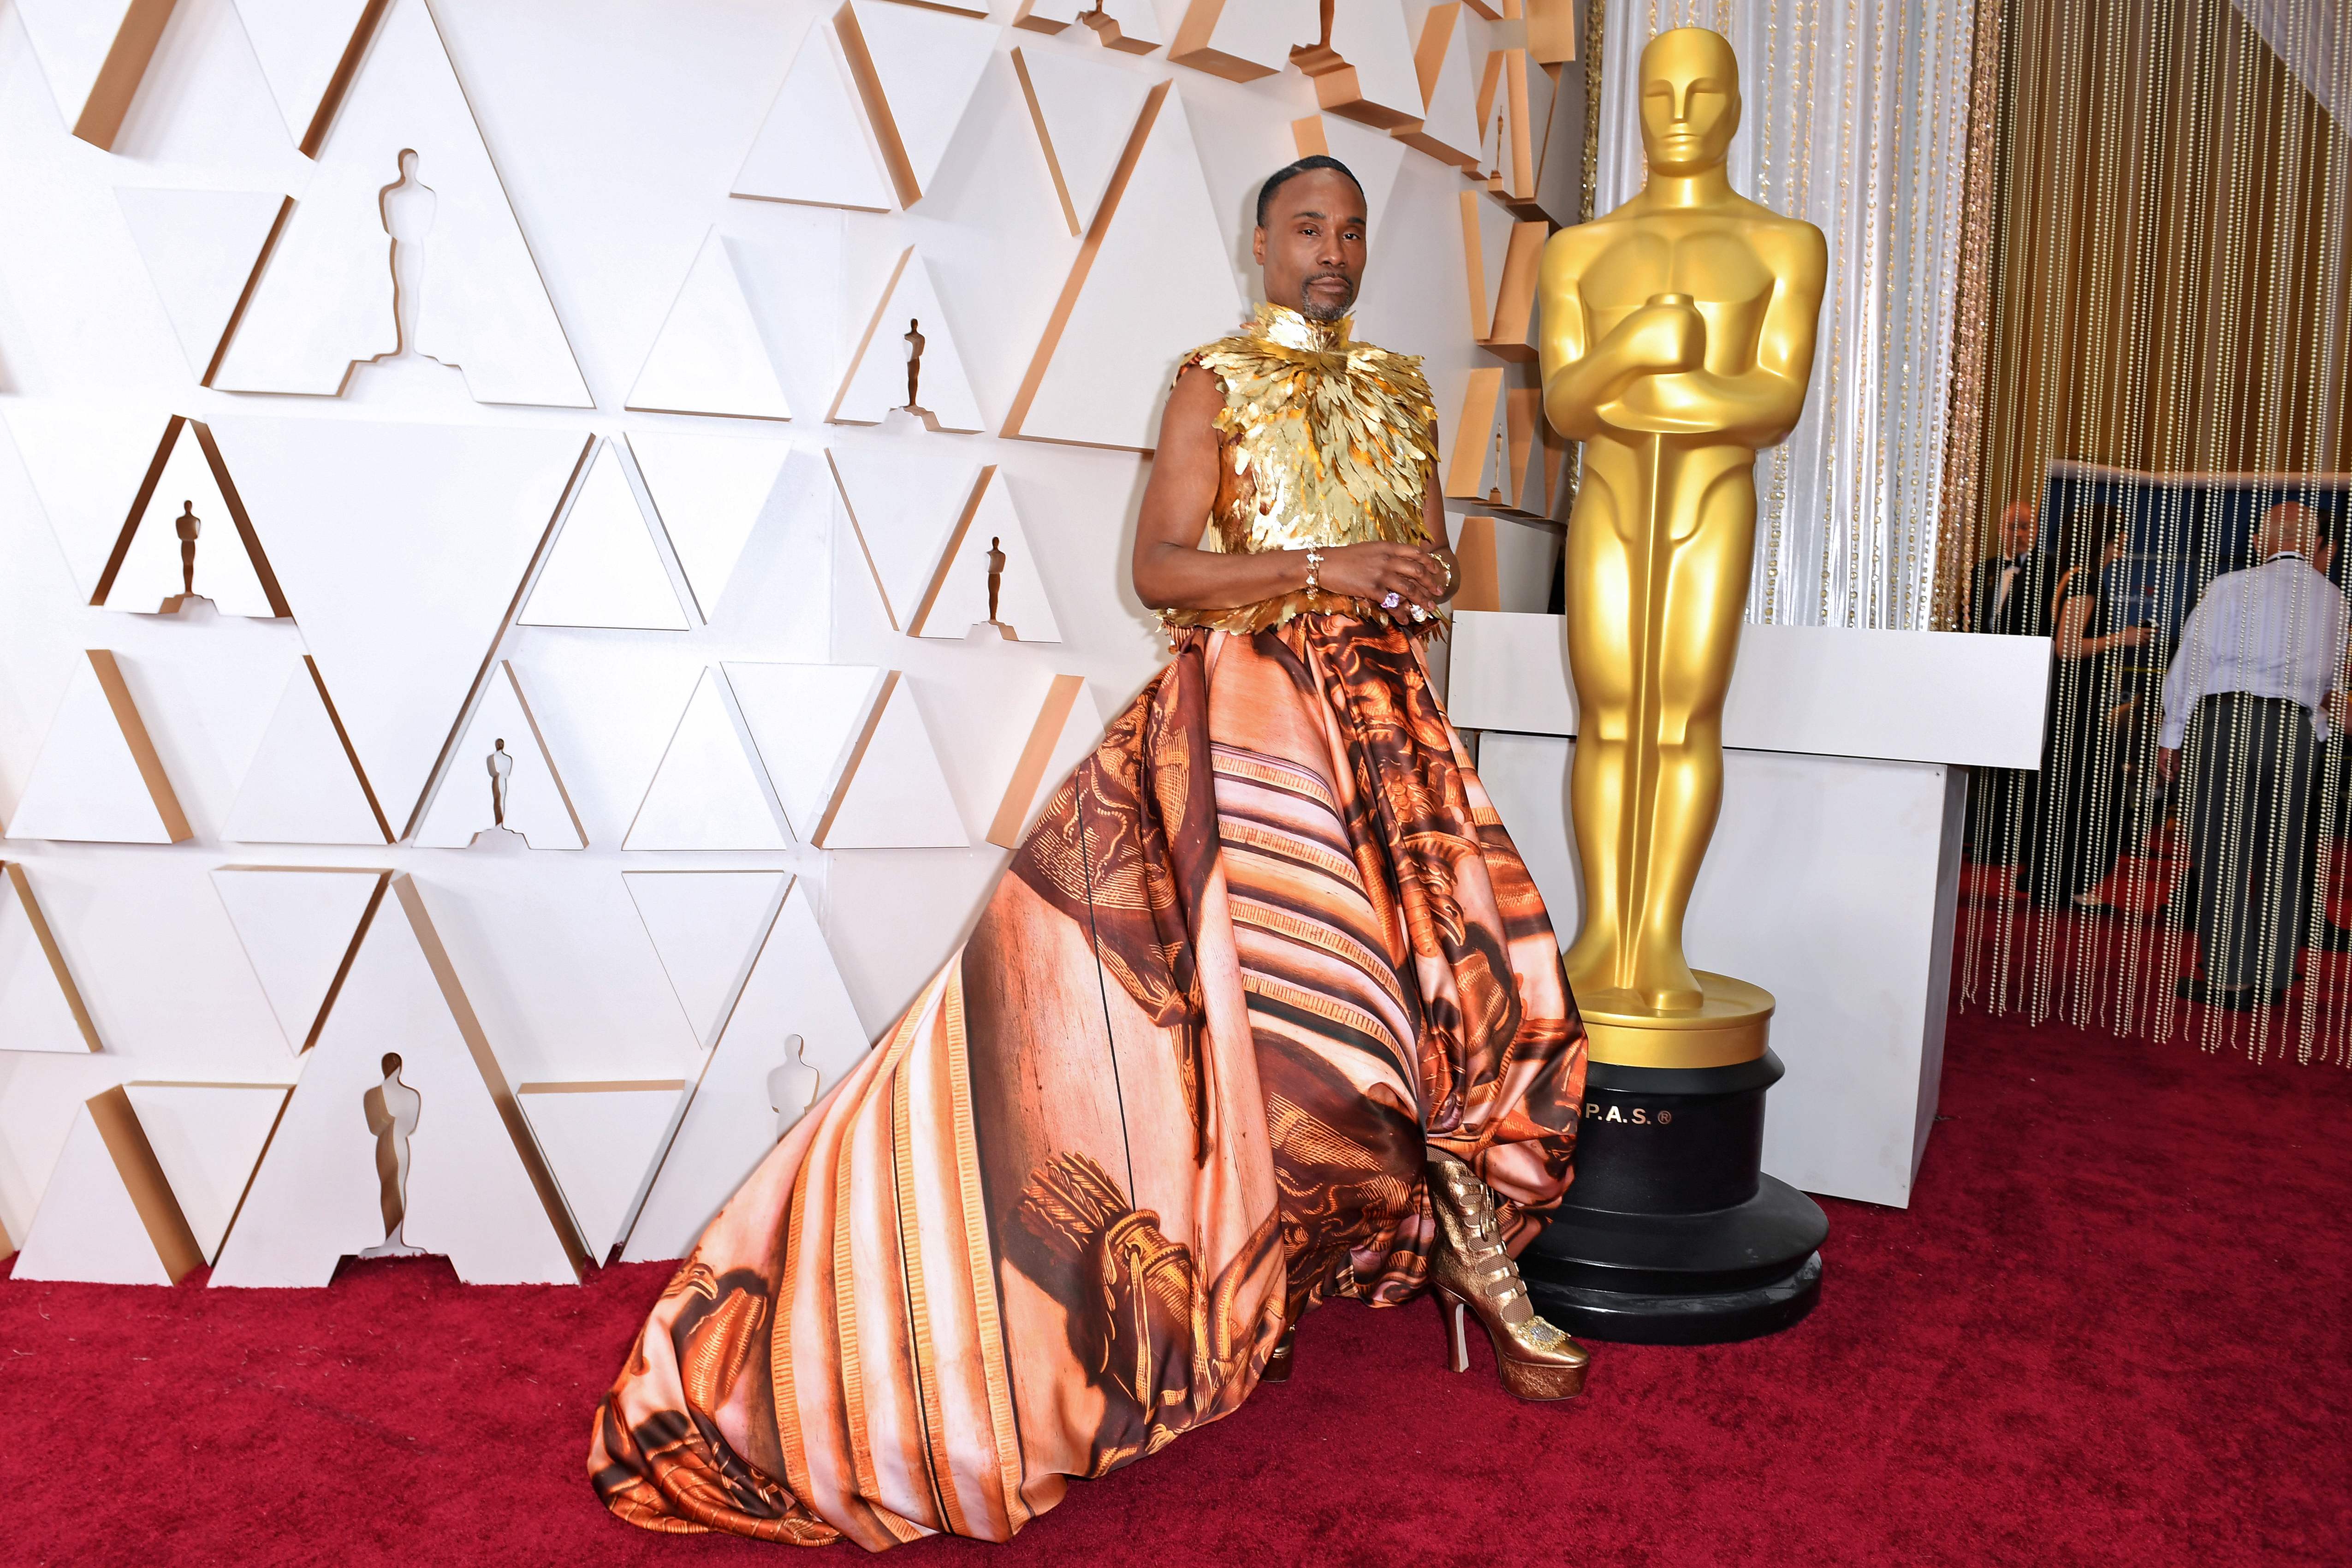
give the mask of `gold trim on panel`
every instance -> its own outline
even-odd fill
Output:
[[[105,649],[89,649],[85,651],[121,731],[130,749],[146,790],[173,843],[185,842],[194,835],[126,684],[114,652]]]
[[[89,1050],[94,1053],[103,1049],[92,1019],[33,890],[21,862],[0,862],[0,870],[13,889]]]
[[[85,1100],[86,1107],[170,1280],[174,1285],[205,1260],[123,1087],[119,1085]]]
[[[1142,151],[1152,133],[1172,82],[1161,80],[1148,95],[1058,297],[1008,413],[1002,433],[1006,437],[1021,437],[1023,426],[1111,224],[1115,218]]]

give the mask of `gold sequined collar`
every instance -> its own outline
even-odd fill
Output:
[[[1312,353],[1344,353],[1350,346],[1351,316],[1327,322],[1314,321],[1294,308],[1264,301],[1256,306],[1255,319],[1245,330],[1247,335],[1276,347]]]

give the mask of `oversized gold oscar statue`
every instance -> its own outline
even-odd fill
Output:
[[[1657,35],[1640,58],[1640,124],[1650,174],[1644,190],[1613,212],[1552,237],[1541,263],[1541,365],[1545,414],[1562,435],[1583,442],[1583,479],[1566,534],[1567,647],[1580,714],[1570,792],[1582,872],[1584,928],[1564,957],[1597,1062],[1651,1068],[1715,1068],[1761,1058],[1773,999],[1757,985],[1691,969],[1682,947],[1685,910],[1720,808],[1723,770],[1720,722],[1749,584],[1755,521],[1754,456],[1787,437],[1804,403],[1826,270],[1826,242],[1813,225],[1776,215],[1731,190],[1725,163],[1741,112],[1736,55],[1720,34],[1690,26]]]

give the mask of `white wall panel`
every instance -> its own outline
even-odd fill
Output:
[[[373,193],[335,164],[342,130],[373,142],[397,116],[377,102],[329,132],[315,163],[296,150],[352,1],[182,0],[110,154],[71,136],[14,7],[0,6],[0,825],[12,826],[52,721],[91,647],[114,649],[194,837],[179,846],[0,839],[0,858],[27,869],[105,1049],[0,1051],[0,1224],[22,1240],[85,1100],[119,1082],[275,1084],[310,1071],[266,987],[215,882],[222,867],[382,868],[420,877],[452,966],[510,1084],[695,1083],[707,1054],[625,874],[712,873],[791,885],[800,964],[839,973],[846,1000],[806,1059],[830,1077],[917,992],[964,933],[1007,857],[986,841],[1055,674],[1084,677],[1084,717],[1057,740],[1053,771],[1160,665],[1165,646],[1128,584],[1127,561],[1148,455],[998,436],[1079,251],[1010,51],[1063,84],[1090,163],[1074,195],[1082,228],[1145,95],[1174,81],[1187,135],[1164,163],[1190,214],[1187,278],[1212,294],[1244,286],[1255,184],[1296,153],[1290,123],[1315,110],[1314,86],[1291,71],[1235,84],[1167,59],[1183,5],[1118,0],[1138,50],[1108,48],[1090,27],[1020,28],[1015,0],[997,0],[986,23],[901,6],[923,32],[989,37],[910,208],[896,198],[846,68],[831,57],[866,168],[829,187],[789,187],[759,160],[795,58],[830,36],[839,0],[397,0],[410,43],[446,50],[421,176],[455,222],[448,162],[491,173],[519,237],[493,289],[436,266],[425,315],[524,297],[521,324],[578,363],[527,394],[546,403],[486,408],[464,372],[414,359],[368,365],[336,397],[231,392],[200,384],[198,358],[269,192],[342,204],[347,239],[390,279]],[[809,665],[898,674],[889,743],[919,742],[926,832],[885,819],[862,842],[942,837],[969,844],[826,851],[809,843],[835,773],[829,730],[780,787],[811,802],[809,824],[719,851],[623,847],[698,684]],[[88,603],[172,415],[211,427],[294,612],[289,621],[120,614]],[[1377,224],[1359,332],[1428,359],[1441,407],[1455,408],[1469,365],[1455,171],[1365,128],[1327,118],[1334,151],[1364,165]],[[236,841],[226,829],[303,656],[315,658],[398,842]],[[892,590],[921,598],[979,470],[1020,526],[1003,614],[1024,641],[958,635],[986,591],[975,563],[998,515],[975,516],[920,637],[894,626],[825,452],[862,464],[964,476],[941,518],[915,531]],[[588,846],[562,855],[428,847],[404,834],[429,784],[478,814],[488,780],[462,736],[509,662]],[[714,230],[790,425],[628,407],[681,288]],[[887,285],[911,247],[984,427],[974,434],[826,422]],[[593,440],[611,443],[596,500],[625,523],[624,488],[647,536],[621,563],[650,626],[520,624],[530,583],[567,591],[547,536]],[[756,773],[786,704],[738,694]],[[1149,437],[1164,363],[1123,396],[1122,440]],[[869,404],[894,405],[900,347],[884,321]],[[556,1173],[568,1200],[608,1220],[613,1193],[584,1191],[576,1161]],[[152,508],[155,570],[174,570],[170,499]],[[206,513],[197,587],[236,531]],[[358,1239],[372,1223],[371,1166],[359,1176]],[[1223,302],[1185,332],[1222,331]]]

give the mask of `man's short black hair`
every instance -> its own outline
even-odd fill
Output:
[[[1318,170],[1334,170],[1355,184],[1360,195],[1364,193],[1360,182],[1344,163],[1328,155],[1317,154],[1302,158],[1276,171],[1266,179],[1261,187],[1256,203],[1256,225],[1260,227],[1265,226],[1271,197],[1280,186],[1296,177]]]

